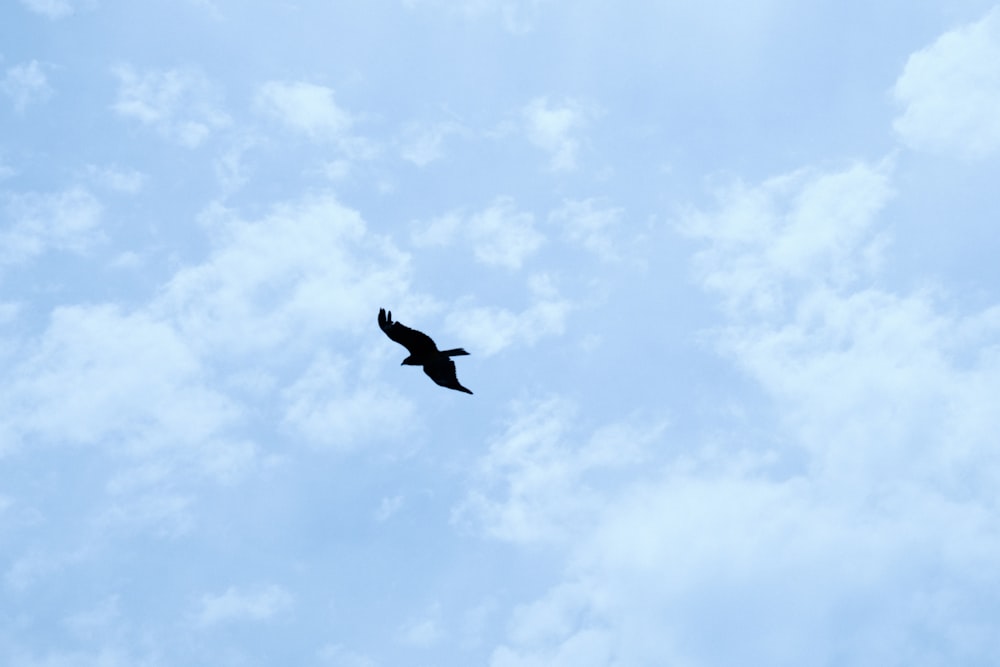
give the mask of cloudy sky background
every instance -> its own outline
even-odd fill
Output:
[[[0,656],[13,667],[217,665],[417,666],[994,665],[1000,662],[1000,233],[1000,6],[978,0],[904,2],[441,0],[246,3],[236,0],[7,0],[0,11]],[[458,376],[474,397],[434,386],[376,326],[379,306],[448,347],[465,346]]]

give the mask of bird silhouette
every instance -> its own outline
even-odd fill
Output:
[[[422,366],[425,373],[438,385],[470,394],[474,392],[458,383],[455,364],[450,357],[470,354],[462,348],[457,348],[440,351],[428,335],[392,320],[392,312],[380,307],[378,318],[379,327],[390,339],[404,346],[410,355],[402,361],[402,365]]]

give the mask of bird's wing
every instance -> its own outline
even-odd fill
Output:
[[[454,363],[450,358],[441,356],[434,359],[430,362],[423,365],[424,372],[438,385],[467,393],[472,394],[473,392],[460,384],[457,378],[456,367]]]
[[[423,333],[405,326],[398,322],[392,321],[391,311],[387,312],[383,307],[379,312],[378,321],[380,327],[390,339],[406,347],[411,355],[421,356],[436,353],[437,349],[436,345],[430,337]]]

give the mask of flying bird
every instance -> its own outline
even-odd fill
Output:
[[[381,329],[392,340],[406,347],[410,354],[402,361],[402,365],[422,366],[425,373],[438,385],[470,394],[474,393],[460,384],[457,378],[455,365],[450,357],[470,354],[461,348],[457,348],[440,351],[432,339],[425,334],[392,320],[391,311],[387,312],[384,308],[380,308],[378,322]]]

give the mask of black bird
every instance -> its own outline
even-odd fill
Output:
[[[474,393],[460,384],[457,378],[455,364],[449,357],[470,354],[461,348],[440,351],[432,339],[422,332],[412,329],[392,320],[391,311],[387,312],[384,308],[380,308],[378,319],[379,326],[390,339],[406,347],[410,355],[402,361],[402,365],[422,366],[425,373],[438,385],[470,394]]]

